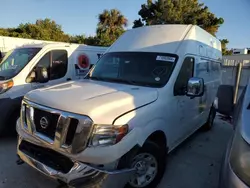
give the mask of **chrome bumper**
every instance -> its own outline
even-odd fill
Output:
[[[84,185],[84,187],[89,188],[115,188],[124,187],[127,182],[131,176],[135,173],[135,169],[113,170],[107,171],[109,170],[104,170],[95,168],[84,163],[76,160],[70,155],[62,150],[57,150],[47,143],[45,145],[44,141],[39,138],[32,136],[26,132],[22,130],[20,124],[20,119],[17,123],[16,131],[19,135],[17,149],[17,153],[20,158],[26,163],[43,174],[51,178],[56,180],[60,180],[72,186]],[[28,142],[40,147],[51,149],[63,155],[73,162],[73,165],[70,170],[66,173],[56,170],[44,164],[43,164],[42,160],[37,160],[25,152],[21,151],[19,146],[21,145],[22,141]]]
[[[23,139],[20,136],[18,140],[17,152],[18,156],[26,163],[43,174],[55,180],[60,180],[72,186],[76,186],[83,185],[87,188],[115,188],[124,187],[128,181],[131,176],[135,173],[135,169],[127,169],[121,170],[107,171],[95,168],[80,162],[75,161],[73,166],[69,172],[65,174],[45,165],[41,162],[34,159],[28,155],[22,152],[19,148],[19,146]]]

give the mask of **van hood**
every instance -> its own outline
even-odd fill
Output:
[[[158,93],[157,89],[137,86],[105,82],[89,80],[79,80],[65,83],[41,89],[34,90],[25,95],[26,99],[41,105],[64,111],[80,114],[89,116],[95,123],[110,124],[119,116],[125,113],[148,104],[154,102],[158,97]]]

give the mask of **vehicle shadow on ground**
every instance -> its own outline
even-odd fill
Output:
[[[172,152],[169,154],[167,161],[167,166],[166,171],[162,180],[158,188],[184,188],[188,187],[197,188],[217,188],[219,179],[219,174],[224,152],[225,152],[228,141],[233,131],[232,125],[217,118],[216,118],[214,126],[210,131],[206,132],[199,130],[190,137]]]

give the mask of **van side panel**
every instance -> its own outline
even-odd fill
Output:
[[[77,49],[72,55],[72,57],[71,62],[72,62],[70,66],[72,67],[72,77],[75,79],[79,79],[84,77],[89,71],[92,66],[95,65],[101,56],[101,55],[105,53],[106,50],[102,49],[88,50],[81,49],[79,50]],[[78,57],[82,55],[87,56],[87,57],[89,61],[89,67],[87,68],[80,68],[80,66],[78,66],[79,61]]]
[[[187,55],[195,57],[194,76],[203,78],[205,83],[205,92],[203,96],[198,98],[198,103],[199,107],[198,108],[200,115],[198,122],[198,126],[202,126],[206,122],[211,106],[213,103],[216,96],[217,90],[221,82],[221,75],[220,66],[222,58],[221,45],[220,41],[213,36],[197,26],[193,26],[192,28],[186,36],[178,50],[177,53],[179,56],[184,57]],[[184,61],[181,57],[178,63],[180,64]],[[173,74],[176,76],[179,70],[176,69],[176,74]],[[180,68],[180,65],[177,67]]]

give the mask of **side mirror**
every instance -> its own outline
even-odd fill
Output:
[[[233,114],[234,106],[234,87],[230,85],[220,85],[218,89],[216,99],[214,103],[215,108],[217,112],[225,116],[231,116]]]
[[[36,72],[35,70],[36,76],[36,77],[35,81],[41,83],[45,83],[49,81],[49,72],[47,68],[45,67],[36,67]]]
[[[192,98],[203,96],[204,92],[205,85],[204,87],[204,82],[203,78],[199,78],[193,77],[194,78],[190,78],[188,82],[187,87],[186,96],[188,96]]]
[[[36,72],[34,71],[33,70],[27,78],[26,77],[26,82],[29,83],[34,82],[36,79]]]

